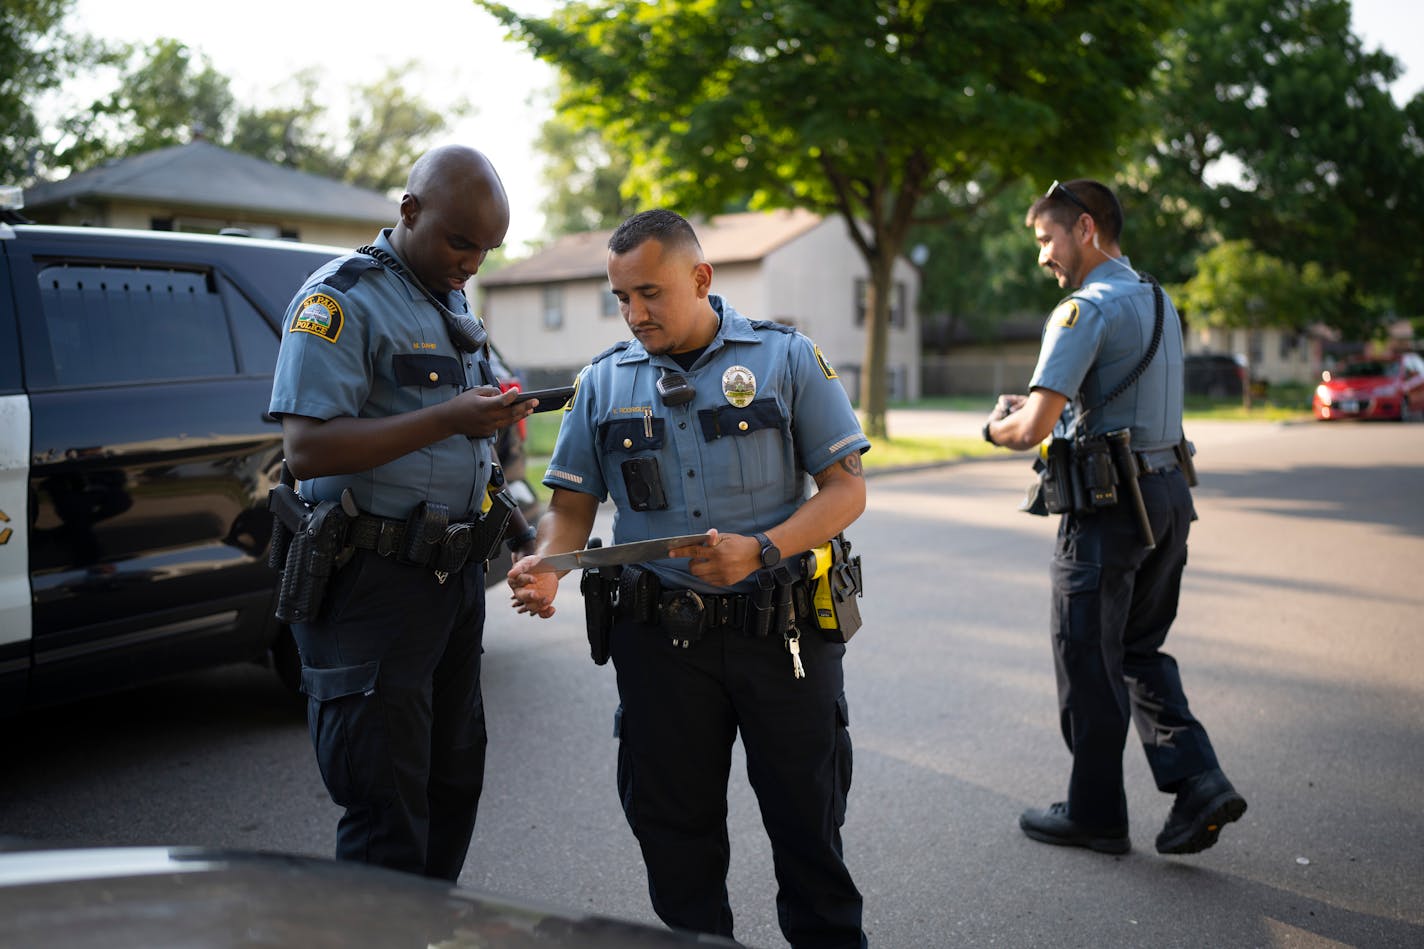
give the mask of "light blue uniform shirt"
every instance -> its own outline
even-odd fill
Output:
[[[600,356],[580,373],[574,397],[566,409],[544,484],[615,500],[614,543],[622,543],[709,530],[747,535],[774,527],[789,517],[808,497],[806,476],[870,447],[839,378],[810,339],[786,326],[745,319],[717,295],[708,298],[722,319],[717,334],[691,370],[684,372],[669,355],[650,356],[639,341],[621,343]],[[635,458],[657,460],[666,510],[632,511],[622,465]],[[714,592],[721,590],[691,576],[685,559],[663,559],[650,565],[665,585]],[[654,387],[663,371],[682,373],[696,390],[693,400],[681,406],[663,406]],[[755,391],[745,408],[732,404],[724,390],[724,376],[734,383],[741,375],[734,366],[746,371],[755,382]],[[753,586],[749,579],[733,589],[745,592]]]
[[[1087,275],[1082,286],[1058,305],[1045,325],[1039,359],[1030,383],[1070,398],[1065,420],[1075,409],[1092,408],[1138,365],[1151,342],[1155,323],[1154,293],[1150,284],[1140,279],[1125,256],[1102,262]],[[1130,427],[1130,444],[1138,451],[1176,446],[1181,439],[1184,390],[1183,345],[1180,321],[1171,300],[1164,294],[1164,326],[1157,353],[1134,385],[1110,402],[1088,413],[1079,433],[1093,435]]]
[[[296,414],[324,420],[340,417],[375,418],[390,417],[450,400],[466,388],[480,384],[480,355],[461,353],[451,341],[442,315],[418,286],[363,254],[335,259],[312,273],[286,312],[269,411],[273,414]],[[349,486],[362,512],[402,519],[423,499],[448,505],[451,520],[467,520],[480,512],[490,474],[493,440],[453,436],[357,474],[313,478],[298,485],[307,501],[335,500]],[[469,313],[464,293],[447,293],[447,306],[456,313]],[[399,259],[383,229],[374,246]]]

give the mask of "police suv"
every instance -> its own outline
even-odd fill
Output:
[[[292,673],[296,653],[273,615],[274,575],[264,560],[272,525],[266,498],[280,470],[281,424],[266,413],[284,308],[310,272],[342,250],[284,242],[153,232],[0,223],[0,713],[66,701],[209,665],[276,655],[278,668]],[[17,204],[18,189],[7,189],[0,199],[2,209]]]

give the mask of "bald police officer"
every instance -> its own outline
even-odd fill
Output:
[[[1125,854],[1130,847],[1121,758],[1131,716],[1135,723],[1158,788],[1176,798],[1155,846],[1161,853],[1194,853],[1214,845],[1222,826],[1242,816],[1247,804],[1223,774],[1205,730],[1190,711],[1174,659],[1160,650],[1176,613],[1190,523],[1195,516],[1183,465],[1190,461],[1182,435],[1183,351],[1178,314],[1156,283],[1134,271],[1118,245],[1124,217],[1114,193],[1099,182],[1083,179],[1055,185],[1029,209],[1026,220],[1040,245],[1039,264],[1074,291],[1050,316],[1028,396],[1002,395],[984,427],[985,440],[1017,451],[1035,448],[1053,433],[1071,445],[1081,436],[1089,446],[1126,429],[1132,454],[1119,468],[1118,503],[1097,507],[1081,505],[1062,516],[1052,568],[1052,628],[1062,734],[1073,757],[1067,800],[1021,814],[1020,829],[1036,841]],[[1075,477],[1092,482],[1091,463],[1075,459]],[[1143,505],[1136,509],[1126,478],[1135,478]]]
[[[315,271],[288,309],[269,410],[282,419],[285,459],[307,502],[346,500],[359,511],[350,534],[350,558],[336,571],[317,617],[294,625],[316,757],[332,801],[346,809],[338,825],[336,856],[456,881],[473,832],[483,775],[487,739],[479,676],[484,603],[484,563],[459,557],[458,527],[480,519],[493,469],[493,435],[533,410],[530,403],[511,404],[515,391],[501,395],[487,364],[482,325],[469,311],[462,287],[505,236],[510,214],[502,183],[486,156],[472,149],[448,145],[423,154],[411,170],[395,227],[383,230],[372,245]]]
[[[837,376],[810,339],[783,325],[746,319],[711,290],[712,270],[688,221],[660,209],[629,218],[609,239],[608,279],[635,340],[617,344],[582,371],[544,480],[555,492],[537,533],[540,555],[579,549],[589,536],[600,501],[611,496],[617,508],[613,539],[619,543],[712,530],[711,545],[684,548],[623,576],[610,640],[618,687],[618,788],[627,819],[643,851],[654,910],[671,927],[732,937],[733,923],[726,884],[729,856],[727,794],[732,745],[739,732],[774,855],[780,928],[794,947],[862,947],[862,901],[842,858],[841,835],[851,774],[851,752],[842,668],[845,644],[828,640],[802,615],[793,629],[767,631],[756,623],[753,574],[826,542],[860,516],[866,500],[860,456],[869,446]],[[509,578],[521,611],[551,616],[558,575],[530,572],[534,558],[514,565]],[[806,497],[808,471],[819,489]]]

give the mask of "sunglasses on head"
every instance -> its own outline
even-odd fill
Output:
[[[1078,207],[1085,213],[1096,220],[1091,209],[1066,186],[1055,180],[1045,194],[1046,198],[1062,197]]]

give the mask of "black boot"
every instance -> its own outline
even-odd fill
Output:
[[[1167,854],[1192,854],[1208,849],[1216,843],[1222,826],[1239,819],[1247,809],[1247,803],[1219,769],[1212,769],[1183,782],[1177,793],[1176,799],[1162,831],[1156,839],[1157,852]]]
[[[1102,828],[1090,827],[1069,819],[1066,802],[1057,802],[1044,809],[1031,808],[1023,812],[1019,821],[1020,827],[1027,836],[1038,841],[1056,845],[1085,847],[1097,852],[1113,854],[1126,854],[1131,848],[1127,825]]]

